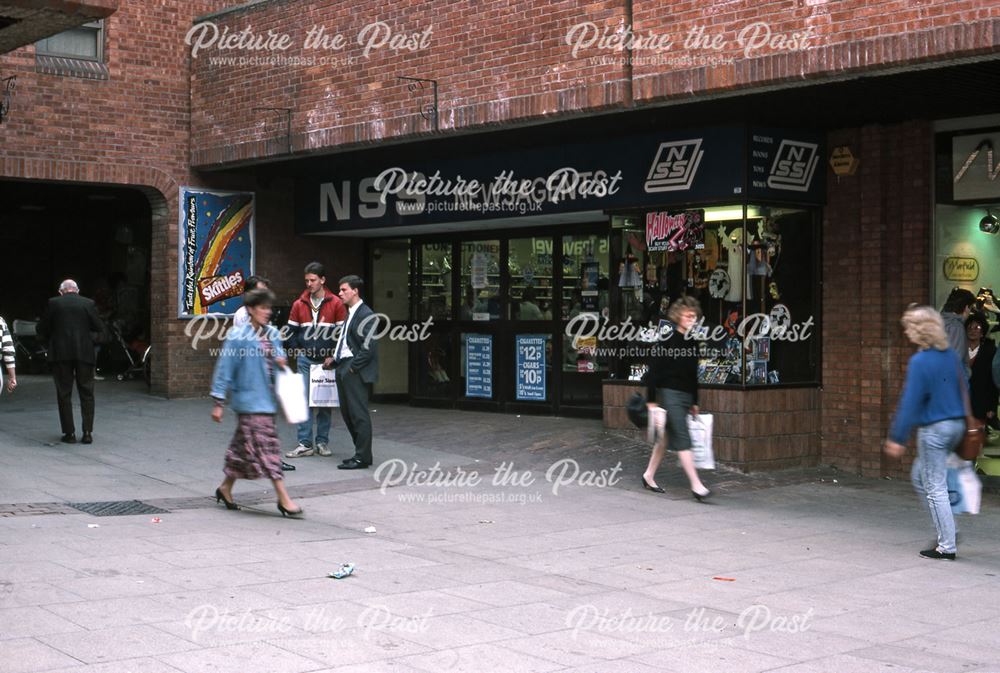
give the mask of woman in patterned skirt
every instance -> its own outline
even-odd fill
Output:
[[[281,464],[281,448],[274,421],[277,405],[273,384],[275,367],[284,367],[287,363],[277,329],[269,325],[275,295],[266,289],[253,289],[243,297],[251,322],[232,329],[227,336],[216,365],[211,394],[215,401],[212,418],[221,423],[226,397],[238,416],[237,428],[227,451],[224,470],[225,478],[215,493],[218,502],[224,502],[228,509],[238,509],[232,498],[232,489],[236,479],[271,478],[278,498],[277,507],[283,516],[300,516],[303,510],[295,504],[285,489]]]

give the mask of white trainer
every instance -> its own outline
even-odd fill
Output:
[[[332,450],[328,449],[326,443],[317,443],[315,449],[317,455],[324,457],[328,457],[332,456]]]
[[[293,458],[308,457],[314,455],[314,450],[312,447],[306,446],[300,443],[295,449],[285,454],[286,458]]]

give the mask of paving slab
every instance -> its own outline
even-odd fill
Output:
[[[285,481],[306,512],[305,520],[286,520],[276,512],[270,483],[238,483],[235,493],[243,511],[227,511],[212,499],[232,425],[210,423],[208,400],[158,400],[135,385],[99,382],[97,445],[58,445],[50,380],[23,377],[16,407],[0,402],[0,537],[0,671],[102,673],[257,672],[576,671],[580,673],[733,671],[947,673],[1000,671],[1000,525],[995,494],[986,493],[981,516],[958,518],[963,537],[956,563],[930,562],[916,555],[933,537],[930,522],[906,482],[857,478],[825,468],[755,476],[720,470],[704,477],[716,493],[710,505],[694,502],[671,460],[656,477],[668,494],[650,494],[638,485],[649,447],[628,435],[609,432],[593,421],[377,405],[375,452],[379,460],[400,459],[413,476],[436,466],[450,475],[481,473],[481,485],[404,482],[382,489],[374,470],[344,474],[333,459],[304,458]],[[97,518],[66,506],[83,499],[136,499],[167,510],[160,514]],[[581,471],[621,470],[620,482],[554,484],[545,475],[571,458]],[[494,483],[498,469],[534,475],[534,483]],[[356,563],[355,575],[340,581],[325,576],[346,560]],[[346,432],[336,423],[333,446],[346,456]],[[282,441],[294,443],[294,430],[281,423]]]

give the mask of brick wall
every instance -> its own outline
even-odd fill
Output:
[[[930,298],[931,227],[932,131],[928,122],[914,122],[886,127],[876,126],[832,132],[827,140],[830,148],[846,144],[861,161],[855,176],[830,179],[823,226],[823,335],[822,462],[868,476],[905,476],[912,454],[902,462],[884,458],[880,449],[903,382],[907,360],[913,352],[899,327],[899,317],[910,302],[926,303]]]
[[[542,118],[682,100],[695,96],[838,76],[853,72],[995,52],[1000,42],[1000,3],[891,0],[879,2],[790,0],[662,3],[652,0],[576,2],[494,2],[405,0],[388,6],[371,0],[314,3],[277,0],[207,18],[221,32],[239,33],[249,26],[257,36],[286,35],[289,48],[280,51],[204,48],[192,63],[193,139],[192,165],[201,166],[243,162],[287,152],[284,114],[252,110],[256,107],[291,108],[292,152],[305,154],[330,147],[364,144],[431,133],[431,123],[420,116],[419,107],[431,102],[430,89],[414,94],[396,76],[425,77],[439,81],[440,129],[450,132],[526,122]],[[380,20],[397,36],[430,36],[417,51],[376,49],[365,55],[356,40],[366,26]],[[623,52],[599,46],[630,24],[639,41],[671,40],[664,50],[634,49],[629,61]],[[284,58],[334,58],[333,64],[227,64],[214,59],[273,56]],[[342,50],[303,49],[309,32],[315,25],[347,42]],[[754,39],[770,36],[772,43],[749,49]]]
[[[19,77],[9,117],[0,128],[0,177],[71,183],[109,184],[135,187],[146,195],[152,206],[151,292],[154,392],[172,396],[205,394],[212,365],[205,350],[193,352],[183,332],[186,323],[176,319],[178,186],[197,185],[254,190],[259,187],[246,179],[225,181],[215,176],[198,176],[189,169],[189,54],[182,41],[195,16],[230,5],[229,0],[201,0],[197,2],[128,2],[106,20],[105,54],[109,78],[103,81],[36,72],[33,45],[0,56],[0,73]],[[293,236],[289,186],[281,184],[258,192],[258,267],[277,280],[280,299],[289,301],[301,284],[301,267],[317,256],[336,271],[340,266],[358,269],[360,244],[318,239],[306,241]]]
[[[821,390],[807,388],[787,388],[774,390],[704,389],[699,391],[699,408],[713,416],[713,452],[719,462],[746,472],[814,466],[819,462],[820,443],[819,439]],[[603,413],[604,427],[619,429],[633,429],[625,409],[628,400],[636,391],[645,395],[645,387],[637,383],[625,382],[603,382]]]

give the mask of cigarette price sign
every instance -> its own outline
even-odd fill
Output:
[[[546,397],[546,382],[545,361],[546,335],[517,335],[515,343],[516,347],[516,399],[530,401],[544,401]]]

